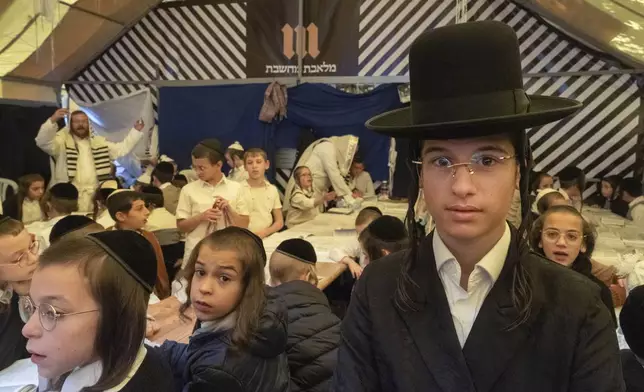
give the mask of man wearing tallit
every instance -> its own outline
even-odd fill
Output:
[[[356,203],[346,179],[358,146],[358,137],[350,135],[336,137],[322,138],[312,143],[304,152],[298,161],[296,167],[307,166],[311,172],[313,180],[313,189],[316,194],[324,194],[332,186],[337,196],[343,199],[347,207],[351,207]],[[294,179],[292,175],[286,188],[283,209],[287,214],[295,185]]]
[[[60,183],[70,182],[75,185],[79,192],[79,211],[85,212],[93,210],[92,197],[97,187],[100,182],[111,178],[111,161],[129,154],[142,137],[143,121],[139,119],[122,142],[116,143],[109,142],[103,136],[93,135],[90,131],[90,124],[88,116],[83,111],[76,111],[71,113],[66,109],[58,109],[41,127],[35,139],[37,146],[52,157],[55,163],[50,186]],[[69,114],[69,126],[64,127],[59,133],[58,121]]]

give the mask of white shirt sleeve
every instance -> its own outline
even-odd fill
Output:
[[[187,219],[192,217],[192,212],[191,201],[189,196],[186,191],[185,187],[181,190],[180,194],[175,215],[177,219]]]
[[[47,119],[45,123],[42,124],[38,133],[35,139],[35,141],[38,147],[49,155],[53,157],[57,157],[60,151],[61,147],[61,143],[62,139],[55,138],[59,129],[57,124],[52,122],[50,119]]]
[[[329,257],[332,261],[339,262],[345,257],[350,257],[357,261],[359,260],[361,253],[361,247],[357,237],[356,237],[354,241],[349,245],[343,248],[336,248],[332,249],[329,253]]]
[[[249,188],[244,187],[240,186],[236,196],[234,200],[230,201],[231,206],[237,214],[244,216],[250,216],[250,210],[249,206],[247,202],[246,192],[250,192]]]
[[[321,143],[315,147],[315,152],[320,157],[324,170],[332,185],[338,197],[349,195],[352,193],[340,172],[337,162],[337,154],[334,144],[330,143]]]
[[[134,148],[143,136],[143,132],[138,131],[132,128],[124,140],[117,143],[113,143],[106,140],[106,145],[108,146],[110,157],[110,159],[114,160],[122,157],[130,153]]]

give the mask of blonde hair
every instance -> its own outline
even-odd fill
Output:
[[[269,159],[268,158],[267,153],[263,150],[259,148],[250,148],[244,152],[243,158],[244,162],[250,157],[261,156],[265,161]]]
[[[20,234],[25,228],[23,222],[11,218],[1,221],[0,226],[0,236],[16,236]]]
[[[272,283],[276,283],[280,284],[301,279],[302,276],[308,274],[308,282],[316,286],[319,281],[315,265],[303,262],[280,252],[274,252],[271,257],[269,265],[269,269]]]

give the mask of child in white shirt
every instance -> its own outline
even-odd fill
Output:
[[[228,179],[238,182],[242,182],[248,179],[248,174],[245,169],[244,164],[244,150],[240,143],[236,141],[231,145],[228,148],[225,153],[225,158],[227,163],[231,169],[230,170],[228,175]]]
[[[631,177],[632,178],[626,178],[621,182],[622,199],[629,204],[629,209],[626,217],[631,220],[640,227],[644,227],[644,199],[641,182],[636,179]]]
[[[154,186],[147,186],[142,188],[142,192],[148,209],[150,213],[145,226],[145,230],[152,232],[160,230],[177,229],[176,219],[175,215],[172,214],[164,207],[165,203],[164,196],[162,190]]]
[[[346,264],[354,278],[359,278],[365,265],[364,260],[364,255],[360,244],[358,238],[362,232],[370,223],[383,215],[381,211],[376,207],[366,207],[360,211],[360,212],[356,218],[355,223],[355,227],[357,235],[355,239],[351,244],[345,248],[335,248],[330,251],[329,256],[333,261]]]
[[[277,188],[265,179],[265,171],[269,168],[270,162],[268,161],[266,152],[258,148],[251,148],[245,152],[244,157],[245,168],[249,178],[241,183],[244,190],[244,196],[250,213],[249,218],[250,219],[248,228],[260,238],[264,238],[282,229],[284,222],[282,214],[282,207]]]
[[[322,195],[316,194],[312,187],[313,181],[312,175],[310,169],[306,166],[299,166],[294,171],[293,175],[295,182],[295,186],[290,198],[290,208],[286,215],[286,224],[288,228],[306,222],[315,218],[319,212],[321,204],[327,201],[334,200],[336,196],[335,192],[327,192]]]
[[[178,230],[186,234],[186,240],[184,258],[184,266],[196,244],[211,232],[222,229],[228,226],[248,227],[249,219],[249,211],[244,199],[241,184],[226,178],[222,172],[224,152],[218,139],[206,139],[198,144],[192,151],[192,165],[199,179],[188,184],[182,188],[177,208],[176,218]]]

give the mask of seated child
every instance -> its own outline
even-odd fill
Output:
[[[369,173],[365,169],[364,163],[362,161],[359,157],[354,157],[354,160],[350,169],[352,194],[354,198],[363,198],[363,199],[375,197],[375,193],[373,181]]]
[[[159,243],[154,234],[148,231],[144,230],[149,214],[142,195],[138,192],[127,190],[120,190],[112,193],[107,201],[107,205],[109,213],[116,223],[113,229],[135,231],[147,239],[153,247],[156,257],[157,281],[155,285],[154,293],[158,298],[163,299],[170,295],[170,284],[166,268],[162,251]]]
[[[248,179],[248,174],[244,166],[244,150],[240,143],[236,141],[231,145],[228,148],[225,153],[226,162],[231,169],[229,170],[228,178],[233,181],[240,182],[240,183]]]
[[[532,214],[535,220],[542,214],[551,207],[555,205],[570,205],[569,197],[565,192],[557,190],[550,188],[546,188],[539,191],[531,208]]]
[[[384,215],[372,222],[363,230],[359,237],[359,241],[365,255],[365,265],[373,261],[398,251],[409,248],[409,238],[404,223],[399,219],[392,216]]]
[[[160,230],[177,229],[176,217],[165,208],[165,197],[163,192],[158,188],[154,186],[146,186],[142,188],[142,193],[147,207],[150,213],[148,217],[145,229],[152,232]]]
[[[88,234],[104,231],[104,227],[87,217],[80,215],[70,215],[57,222],[52,228],[49,239],[50,244],[53,244],[63,238],[81,238]]]
[[[249,178],[241,183],[244,190],[244,195],[249,211],[249,224],[248,229],[260,237],[264,238],[282,229],[284,225],[282,210],[282,206],[277,188],[266,180],[265,173],[270,164],[267,158],[266,152],[258,148],[251,148],[245,152],[244,157],[245,168]]]
[[[28,295],[32,275],[38,264],[38,242],[27,231],[22,222],[0,214],[0,370],[4,369],[16,361],[25,358],[29,358],[29,354],[26,349],[26,339],[22,336],[21,331],[24,325],[20,317],[18,304],[20,296]]]
[[[75,186],[69,183],[58,183],[48,190],[43,197],[43,204],[48,220],[44,222],[35,222],[27,226],[29,232],[37,236],[42,243],[40,245],[41,252],[49,247],[49,241],[50,233],[54,225],[63,218],[72,214],[78,211],[79,192]]]
[[[340,320],[332,311],[324,293],[316,287],[317,283],[316,264],[317,258],[313,245],[302,239],[289,239],[282,242],[271,255],[269,267],[273,287],[269,296],[285,302],[288,312],[288,340],[286,349],[293,391],[313,391],[328,392],[337,361],[337,352],[340,342]]]
[[[172,391],[171,372],[155,351],[143,345],[146,326],[146,313],[149,297],[156,279],[156,274],[153,249],[144,238],[131,231],[111,231],[91,234],[85,237],[58,241],[41,255],[39,266],[33,277],[29,295],[20,299],[20,311],[24,321],[23,335],[28,339],[27,346],[33,362],[37,365],[40,378],[39,390],[56,391],[100,391],[145,392]]]
[[[329,258],[334,261],[346,264],[354,278],[359,278],[365,265],[364,260],[364,254],[358,240],[358,237],[362,232],[371,222],[384,215],[382,213],[377,207],[364,207],[358,214],[355,220],[355,229],[357,234],[354,241],[349,247],[343,248],[334,248],[329,253]]]
[[[322,195],[317,195],[312,188],[313,180],[311,172],[309,168],[305,166],[299,166],[294,171],[293,175],[295,182],[295,187],[289,202],[290,207],[286,215],[286,225],[289,229],[294,226],[314,219],[320,211],[320,207],[324,202],[334,200],[336,196],[335,192],[328,192]]]
[[[264,268],[266,256],[261,239],[246,229],[235,227],[228,227],[212,233],[198,243],[191,254],[184,271],[188,282],[186,293],[189,299],[182,307],[182,313],[192,304],[197,320],[196,328],[188,344],[167,341],[158,349],[172,369],[176,391],[284,392],[289,390],[289,375],[286,355],[287,327],[282,302],[267,299]]]
[[[617,324],[611,292],[604,283],[592,274],[591,256],[595,246],[596,235],[591,226],[574,207],[567,205],[552,206],[546,211],[534,222],[530,237],[530,244],[533,250],[551,261],[573,270],[585,276],[599,286],[601,298],[612,317],[616,328]]]
[[[18,178],[18,190],[17,194],[7,198],[3,203],[2,209],[4,214],[22,222],[28,224],[40,221],[44,219],[44,214],[42,210],[40,202],[45,190],[45,180],[40,174],[29,174]]]
[[[620,314],[620,325],[626,341],[630,349],[621,351],[621,355],[623,374],[626,387],[626,392],[640,392],[644,391],[644,286],[640,286],[633,289],[628,296]]]
[[[174,178],[175,169],[170,162],[160,162],[154,169],[152,173],[152,185],[160,189],[162,192],[164,199],[163,207],[172,214],[176,214],[176,210],[181,189],[172,184],[173,176]]]
[[[561,170],[558,175],[560,190],[564,191],[569,197],[573,206],[580,212],[583,205],[583,192],[585,188],[586,180],[584,171],[572,165]]]
[[[642,184],[639,180],[632,178],[626,178],[621,182],[622,199],[628,203],[628,208],[627,219],[631,220],[638,225],[644,227],[644,197],[642,189]]]

